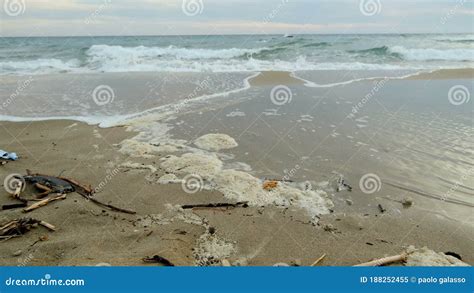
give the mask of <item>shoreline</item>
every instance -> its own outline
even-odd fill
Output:
[[[336,141],[344,131],[330,119],[348,120],[345,108],[368,90],[334,93],[335,97],[325,100],[319,97],[327,89],[306,87],[302,79],[287,72],[265,72],[246,79],[245,89],[230,90],[230,103],[214,104],[212,99],[196,99],[203,103],[199,111],[189,111],[184,107],[180,111],[161,114],[141,115],[126,126],[104,127],[68,120],[1,122],[0,143],[5,150],[18,152],[20,159],[0,167],[0,175],[4,178],[13,173],[24,174],[24,169],[55,176],[61,174],[98,189],[96,199],[137,212],[133,215],[118,213],[96,205],[73,193],[66,197],[25,215],[20,209],[7,210],[0,213],[1,222],[30,215],[58,227],[54,233],[39,227],[24,235],[4,242],[0,260],[4,266],[25,262],[29,265],[145,265],[140,259],[159,254],[179,265],[219,265],[224,258],[233,265],[270,266],[280,262],[308,266],[323,254],[328,254],[322,265],[354,265],[385,256],[397,254],[412,245],[418,248],[427,247],[437,252],[455,252],[462,255],[464,263],[474,264],[468,236],[473,228],[472,223],[458,219],[471,210],[459,207],[386,184],[381,194],[366,194],[356,186],[360,173],[372,170],[380,163],[364,165],[368,158],[397,154],[391,141],[378,140],[388,144],[377,149],[366,147],[359,162],[347,160],[357,168],[349,170],[343,158],[348,152],[363,149],[362,136],[355,138],[348,135],[346,141]],[[306,170],[298,166],[294,182],[281,182],[276,185],[284,189],[282,193],[261,191],[262,178],[279,178],[280,165],[291,168],[297,160],[285,147],[267,156],[280,137],[294,124],[299,133],[292,133],[292,147],[299,150],[302,146],[329,139],[328,145],[314,153],[315,165]],[[276,109],[269,96],[272,85],[287,84],[293,92],[294,102]],[[180,205],[244,201],[255,200],[246,208],[183,210]],[[202,176],[204,187],[195,193],[186,193],[180,178],[194,172]],[[355,189],[333,191],[334,170],[341,170]],[[365,129],[349,122],[347,134],[355,135]],[[300,185],[306,182],[313,184],[317,193],[312,193]],[[319,106],[320,112],[303,114],[314,103]],[[224,133],[214,140],[202,139],[209,133]],[[0,203],[5,204],[14,202],[4,191]],[[474,70],[459,73],[447,72],[447,76],[465,76]],[[415,203],[406,208],[403,203],[407,197]],[[250,101],[243,93],[262,98]],[[277,196],[282,202],[272,203],[270,196]],[[338,110],[326,115],[325,107]],[[377,110],[363,109],[376,117]],[[355,86],[370,87],[371,83],[361,83]],[[377,78],[370,75],[362,78],[369,81]],[[286,194],[291,192],[290,203],[286,202]],[[184,106],[193,106],[188,100],[184,100]],[[399,172],[395,164],[389,171]],[[328,198],[335,206],[325,205]],[[274,123],[272,131],[268,131],[269,123]],[[258,195],[255,199],[249,195],[254,191]],[[398,94],[396,90],[383,94]],[[258,116],[254,121],[253,110]],[[34,191],[29,187],[27,195]]]
[[[37,172],[54,175],[60,172],[83,183],[102,187],[95,197],[121,207],[136,211],[137,215],[128,215],[107,210],[85,200],[76,194],[69,194],[65,200],[51,204],[25,215],[19,210],[8,210],[1,213],[2,222],[14,218],[27,216],[44,220],[56,226],[58,231],[49,232],[39,227],[21,237],[4,242],[0,262],[4,265],[14,265],[25,262],[29,265],[84,265],[88,266],[107,265],[145,265],[140,258],[156,254],[162,255],[171,260],[177,265],[196,265],[195,250],[210,249],[207,245],[214,245],[213,255],[223,255],[234,265],[269,266],[281,262],[306,266],[311,265],[321,254],[328,254],[320,266],[353,265],[376,258],[401,252],[410,244],[418,247],[427,246],[437,251],[455,251],[461,254],[465,262],[474,264],[474,258],[469,251],[470,246],[464,232],[470,227],[458,222],[446,219],[440,223],[436,214],[418,211],[419,197],[415,201],[415,206],[404,210],[405,216],[401,217],[391,213],[381,213],[376,209],[364,213],[356,212],[351,208],[340,209],[340,205],[336,206],[337,211],[328,215],[322,215],[317,225],[311,224],[306,216],[297,209],[284,209],[275,207],[235,209],[224,211],[203,210],[184,214],[171,206],[178,204],[217,202],[226,201],[219,192],[203,191],[190,195],[183,192],[180,184],[161,184],[151,183],[145,178],[151,175],[145,166],[151,163],[159,169],[155,178],[164,173],[155,163],[162,155],[157,154],[153,160],[134,158],[141,166],[119,167],[130,158],[120,153],[114,144],[134,135],[122,128],[103,129],[93,126],[67,121],[52,121],[48,122],[20,123],[3,123],[3,129],[17,130],[21,133],[15,141],[5,144],[8,139],[4,132],[0,141],[10,149],[18,150],[21,156],[18,161],[8,163],[0,169],[1,176],[5,177],[9,173],[20,173],[27,168]],[[397,235],[413,229],[412,233],[400,240]],[[12,203],[11,199],[1,196],[1,204]],[[451,233],[451,238],[441,241],[445,233]],[[108,173],[114,174],[109,181],[105,179]],[[35,151],[21,150],[21,144],[27,148]],[[203,265],[217,265],[211,261]],[[384,205],[398,204],[387,201]],[[27,125],[29,131],[21,132]],[[209,233],[210,226],[215,232]],[[36,241],[43,236],[43,241]]]
[[[375,81],[384,79],[383,71],[377,70],[361,70],[355,72],[374,72],[375,76],[364,77],[352,79],[346,79],[347,74],[343,74],[343,80],[335,81],[321,84],[317,84],[298,75],[298,71],[294,72],[290,71],[271,71],[247,72],[248,76],[243,81],[242,87],[222,92],[194,97],[184,100],[184,106],[189,103],[196,101],[203,101],[247,90],[252,87],[259,87],[283,85],[302,85],[310,87],[329,87],[342,86],[348,84],[367,81]],[[65,120],[76,121],[93,125],[99,125],[104,128],[109,127],[121,126],[125,121],[142,116],[155,111],[173,111],[176,106],[176,100],[172,103],[163,105],[142,111],[123,115],[115,115],[114,119],[110,120],[110,117],[100,116],[68,116],[46,117],[26,117],[6,115],[0,115],[0,121],[9,122],[27,122],[50,121]],[[409,74],[404,73],[400,76],[387,77],[388,80],[392,79],[409,80],[423,80],[470,79],[474,78],[474,68],[459,68],[457,69],[419,70]],[[344,70],[313,70],[312,72],[316,74],[332,72],[347,72]],[[132,72],[132,74],[153,76],[153,73],[147,72]],[[120,77],[124,73],[103,73],[106,75],[115,75]],[[81,76],[81,75],[88,76],[88,73],[73,74]],[[401,72],[398,70],[390,70],[384,72]],[[9,78],[20,78],[23,76],[9,76]],[[105,124],[102,120],[108,120]],[[47,76],[58,76],[55,74]],[[101,74],[93,73],[100,76]]]

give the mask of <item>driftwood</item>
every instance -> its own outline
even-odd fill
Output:
[[[58,178],[68,182],[74,186],[76,192],[82,195],[89,195],[89,196],[93,194],[93,190],[91,186],[90,185],[88,186],[84,185],[73,179],[65,177],[58,177]]]
[[[326,256],[325,252],[321,257],[319,257],[316,261],[311,264],[311,266],[315,266],[321,262]]]
[[[43,189],[44,193],[49,191],[44,188],[46,187],[52,190],[48,192],[54,192],[58,189],[65,191],[63,193],[76,192],[88,200],[100,206],[108,208],[115,211],[131,214],[135,214],[137,212],[117,207],[110,204],[104,203],[92,197],[94,192],[91,186],[87,186],[73,179],[65,177],[59,176],[58,177],[35,173],[33,173],[29,170],[27,170],[27,176],[24,178],[35,183],[37,188]]]
[[[31,218],[21,218],[19,219],[15,219],[8,222],[4,224],[0,227],[0,238],[9,239],[15,237],[21,236],[29,231],[33,228],[39,225],[43,226],[54,232],[55,228],[52,224],[47,223],[47,222]]]
[[[47,186],[40,183],[35,183],[34,186],[38,189],[43,190],[43,192],[41,193],[36,195],[37,198],[42,198],[48,195],[53,192],[53,190]]]
[[[196,208],[200,209],[219,208],[226,208],[226,209],[239,207],[246,208],[248,207],[248,202],[246,201],[242,201],[244,202],[230,203],[218,203],[198,204],[194,204],[182,205],[181,208],[184,209],[194,209]]]
[[[80,194],[88,200],[101,206],[106,207],[112,210],[125,213],[132,214],[136,214],[136,212],[134,211],[121,208],[108,204],[101,202],[93,197],[92,197],[89,195]]]
[[[146,257],[142,259],[143,262],[148,263],[159,263],[165,266],[175,266],[174,264],[167,259],[158,255],[154,255],[153,257]]]
[[[50,197],[43,200],[37,202],[23,209],[24,212],[29,212],[36,209],[46,205],[53,201],[55,201],[60,199],[64,199],[66,198],[66,194],[60,194],[54,197]]]
[[[27,206],[27,202],[24,202],[20,203],[8,204],[2,205],[2,210],[6,210],[18,208],[22,208]]]
[[[402,254],[373,260],[368,262],[356,265],[354,266],[382,266],[396,262],[402,262],[406,261],[407,255],[406,253],[402,253]]]

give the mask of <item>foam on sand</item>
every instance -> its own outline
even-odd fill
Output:
[[[293,206],[299,208],[304,209],[312,219],[316,219],[316,216],[329,213],[334,204],[328,198],[326,193],[322,190],[313,190],[310,184],[302,184],[286,182],[278,182],[274,188],[267,190],[263,188],[263,181],[246,172],[240,171],[233,169],[223,169],[224,164],[216,155],[208,154],[187,153],[180,156],[171,155],[161,159],[161,167],[167,172],[176,176],[169,175],[161,181],[169,183],[179,181],[178,176],[184,176],[188,174],[193,174],[201,177],[204,181],[204,189],[220,191],[227,198],[234,201],[246,201],[253,206],[268,206],[273,205],[287,207]]]
[[[177,156],[171,155],[166,157],[162,159],[161,167],[166,171],[173,174],[178,175],[194,174],[200,176],[204,179],[211,179],[221,170],[223,165],[222,161],[218,159],[216,155],[210,155],[191,153],[186,153],[181,156]]]
[[[210,151],[218,151],[224,149],[228,149],[233,148],[238,146],[237,142],[233,138],[226,134],[214,133],[216,134],[207,134],[197,138],[194,142],[195,145],[202,149]]]
[[[425,247],[417,249],[411,245],[407,250],[408,255],[407,257],[406,266],[468,266],[470,265],[450,255],[447,255],[441,252],[436,252],[432,250]]]
[[[229,257],[237,251],[233,244],[217,237],[215,234],[205,233],[198,238],[196,247],[194,252],[194,256],[196,260],[196,265],[201,266],[206,266],[220,264],[221,260],[225,259]]]

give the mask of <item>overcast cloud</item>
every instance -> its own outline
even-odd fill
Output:
[[[102,35],[169,35],[192,34],[274,34],[321,33],[325,34],[338,33],[439,33],[472,32],[474,28],[473,0],[418,0],[412,1],[378,0],[255,0],[140,0],[133,1],[118,0],[0,0],[1,4],[0,36],[51,36]]]

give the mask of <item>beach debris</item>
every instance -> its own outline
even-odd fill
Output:
[[[2,205],[2,210],[7,210],[12,209],[25,207],[27,206],[27,202],[24,202],[20,203],[8,204]]]
[[[353,201],[351,199],[347,199],[345,200],[347,204],[348,205],[350,206],[353,205]]]
[[[468,266],[470,265],[460,260],[458,253],[455,257],[452,253],[436,252],[426,247],[418,248],[413,247],[415,246],[409,246],[407,249],[408,256],[406,262],[406,266]]]
[[[136,212],[131,210],[126,209],[117,207],[110,204],[104,203],[96,199],[90,195],[85,194],[81,194],[83,197],[92,202],[100,206],[108,208],[114,211],[130,214],[136,214]]]
[[[9,162],[5,160],[0,160],[0,166],[1,166],[5,165]]]
[[[409,197],[407,197],[403,199],[402,200],[401,202],[404,208],[408,208],[412,206],[413,204],[413,199]]]
[[[382,266],[393,263],[398,262],[405,262],[407,258],[407,253],[404,252],[404,253],[397,255],[391,256],[373,260],[371,261],[356,265],[354,266]]]
[[[235,140],[235,139],[226,134],[216,133],[209,133],[211,134],[206,134],[198,138],[193,143],[198,147],[205,150],[212,151],[216,151],[233,148],[239,146]]]
[[[326,256],[326,253],[324,253],[324,254],[320,256],[317,260],[313,262],[310,266],[315,266],[319,264],[319,263],[323,261]]]
[[[352,191],[352,186],[348,184],[346,180],[345,180],[343,175],[341,174],[336,173],[337,177],[335,182],[336,188],[336,192],[338,192],[346,190],[350,192]]]
[[[355,266],[381,266],[399,262],[403,262],[405,266],[468,266],[470,265],[460,260],[460,255],[447,252],[449,253],[436,252],[426,247],[423,247],[418,249],[413,246],[409,246],[406,251],[398,255],[391,256],[373,260],[369,262],[363,263]]]
[[[8,222],[0,226],[0,238],[7,240],[14,237],[20,236],[26,233],[32,229],[40,225],[52,231],[56,230],[55,226],[42,220],[38,220],[33,218],[18,218],[20,219],[15,219]]]
[[[335,227],[331,224],[326,224],[323,226],[323,230],[328,232],[332,232],[337,231],[337,228]]]
[[[164,266],[175,266],[172,262],[167,259],[163,257],[158,255],[155,255],[151,257],[146,257],[142,259],[143,262],[148,263],[158,263],[163,265]]]
[[[379,206],[377,206],[380,212],[383,213],[387,210],[380,204],[377,205]]]
[[[263,182],[263,189],[268,190],[266,191],[270,191],[278,186],[278,181],[274,180],[267,180]]]
[[[39,199],[51,193],[57,193],[64,194],[74,192],[75,188],[67,181],[57,177],[39,174],[33,174],[27,169],[27,175],[22,178],[27,182],[33,184],[37,188],[43,191],[42,193],[36,195]]]
[[[46,205],[50,203],[51,202],[62,199],[64,199],[66,198],[66,194],[58,194],[58,195],[44,199],[33,204],[23,209],[24,212],[29,212]]]
[[[42,198],[52,193],[56,193],[56,196],[46,198],[24,209],[25,213],[46,205],[51,202],[60,199],[64,199],[67,193],[76,192],[88,200],[100,206],[108,208],[115,211],[131,214],[135,214],[137,212],[117,207],[110,204],[104,203],[92,197],[94,191],[90,185],[88,186],[70,178],[59,176],[58,177],[54,176],[33,173],[29,170],[26,170],[27,174],[20,179],[13,196],[26,204],[28,200],[20,197],[20,194],[23,189],[23,179],[26,183],[30,183],[42,191],[37,197]],[[17,205],[7,205],[2,209],[9,209],[21,206]]]
[[[462,260],[461,254],[460,256],[458,253],[454,252],[447,251],[449,252],[444,252],[445,256],[446,255],[452,256],[460,260]]]
[[[213,208],[228,209],[240,207],[245,208],[249,207],[248,206],[248,202],[246,201],[242,201],[244,202],[228,203],[217,203],[197,204],[192,204],[182,205],[181,208],[184,209],[209,209]]]
[[[0,158],[7,160],[11,160],[14,161],[18,159],[18,157],[16,153],[12,152],[7,152],[3,150],[0,150]]]

